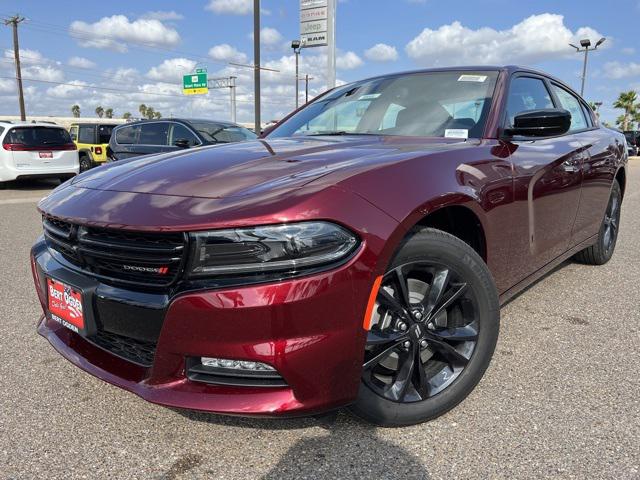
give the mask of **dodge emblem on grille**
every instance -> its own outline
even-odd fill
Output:
[[[168,267],[164,266],[160,267],[152,267],[132,265],[128,265],[124,264],[126,265],[122,265],[123,270],[128,271],[133,271],[147,273],[151,273],[160,275],[164,275],[168,273]]]

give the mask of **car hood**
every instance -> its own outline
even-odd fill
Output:
[[[301,187],[319,178],[342,169],[356,169],[449,149],[465,142],[455,139],[420,139],[419,145],[416,140],[407,138],[357,135],[336,137],[306,137],[266,139],[153,155],[117,162],[87,172],[75,178],[71,185],[86,189],[186,197],[219,198],[238,197]]]

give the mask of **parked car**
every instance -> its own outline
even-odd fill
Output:
[[[72,139],[76,144],[78,148],[80,165],[80,172],[85,171],[95,166],[97,166],[107,161],[107,149],[112,131],[117,124],[98,122],[93,123],[77,123],[71,124],[69,131]]]
[[[143,158],[86,172],[39,202],[45,232],[32,249],[33,274],[44,313],[37,330],[64,356],[83,370],[161,405],[240,415],[302,415],[348,405],[359,415],[380,425],[407,425],[431,419],[454,407],[473,390],[490,362],[498,338],[500,305],[570,257],[594,266],[606,263],[613,255],[619,230],[621,205],[626,190],[625,136],[600,127],[584,100],[559,80],[533,70],[518,67],[444,68],[382,76],[337,87],[288,117],[260,140]]]
[[[78,152],[67,131],[62,127],[54,124],[42,122],[20,123],[0,122],[0,141],[2,145],[0,152],[0,188],[8,181],[29,178],[58,178],[63,181],[77,174],[79,170]]]
[[[637,156],[639,152],[640,148],[640,131],[623,131],[624,135],[626,139],[629,150],[629,156]]]
[[[118,160],[155,153],[161,153],[214,144],[229,143],[255,139],[257,137],[254,133],[243,127],[233,123],[198,119],[169,119],[165,120],[144,120],[119,126],[114,131],[109,146],[109,156],[111,160]]]

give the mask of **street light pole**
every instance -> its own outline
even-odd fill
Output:
[[[299,58],[300,52],[303,47],[303,43],[299,40],[294,40],[291,42],[291,46],[294,52],[295,56],[295,95],[296,97],[295,106],[296,110],[299,106]]]
[[[584,90],[586,78],[587,65],[588,61],[588,55],[589,51],[594,51],[607,39],[603,36],[596,44],[595,46],[591,48],[591,41],[588,39],[584,39],[580,41],[581,48],[573,44],[569,44],[572,48],[576,49],[576,53],[580,53],[584,51],[584,57],[581,87],[580,95],[584,97]]]

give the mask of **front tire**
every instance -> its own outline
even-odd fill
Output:
[[[611,258],[614,252],[617,241],[620,220],[622,196],[620,187],[618,181],[614,180],[609,201],[598,235],[596,243],[577,253],[574,258],[580,263],[592,265],[602,265],[608,262]]]
[[[499,332],[499,307],[497,291],[487,266],[478,254],[465,242],[445,232],[430,228],[422,228],[414,231],[400,248],[383,278],[371,319],[371,327],[367,336],[362,378],[357,400],[351,408],[359,416],[380,426],[395,426],[416,424],[438,417],[457,405],[472,391],[482,377],[493,355]]]

